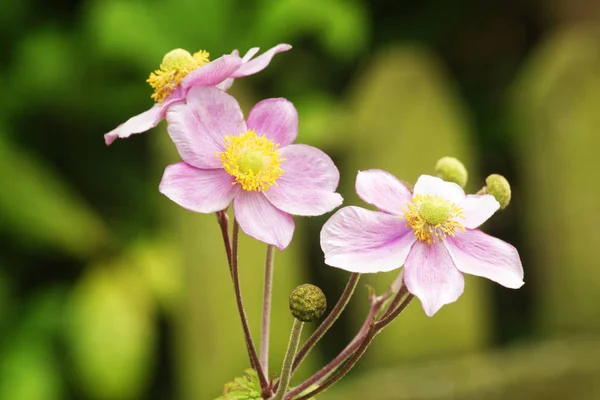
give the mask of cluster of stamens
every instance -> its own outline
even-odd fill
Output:
[[[228,135],[224,138],[225,144],[225,151],[217,153],[226,172],[237,180],[233,184],[240,184],[245,191],[267,191],[270,186],[277,185],[276,181],[284,173],[279,164],[284,160],[278,151],[279,145],[275,145],[272,140],[268,139],[265,135],[259,136],[252,129],[238,136]]]
[[[463,217],[463,210],[459,207],[447,200],[438,196],[432,195],[415,195],[412,200],[412,203],[407,203],[407,209],[404,209],[404,217],[407,226],[412,228],[417,239],[430,245],[438,240],[442,241],[448,236],[454,237],[457,230],[465,231],[464,226],[456,220]]]
[[[190,72],[208,63],[209,63],[209,53],[203,50],[198,51],[192,55],[184,49],[175,49],[165,55],[159,69],[151,73],[147,81],[154,90],[154,93],[150,96],[156,103],[162,103],[175,89]]]

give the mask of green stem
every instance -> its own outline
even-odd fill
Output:
[[[326,318],[313,333],[299,351],[294,361],[293,368],[293,372],[297,369],[306,356],[331,327],[339,317],[346,307],[354,292],[355,288],[356,288],[361,274],[357,273],[352,273],[343,292],[342,293],[337,303]]]
[[[270,320],[272,297],[274,262],[274,245],[267,245],[266,259],[265,264],[265,274],[264,285],[263,302],[261,335],[260,350],[260,363],[265,375],[268,376],[269,343],[270,324]]]
[[[273,400],[282,400],[288,388],[291,377],[293,372],[292,367],[293,362],[298,346],[302,329],[304,323],[298,319],[294,319],[290,339],[284,360],[281,375],[279,388]]]

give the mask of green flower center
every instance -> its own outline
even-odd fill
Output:
[[[432,195],[415,195],[410,203],[407,203],[407,209],[404,209],[404,216],[407,226],[412,228],[418,241],[419,240],[430,245],[438,240],[443,241],[448,236],[454,237],[457,230],[465,231],[464,226],[456,220],[463,217],[463,210],[447,200],[438,196]]]
[[[264,157],[262,153],[258,151],[254,150],[248,150],[240,155],[238,162],[239,169],[243,174],[247,174],[251,173],[254,175],[258,175],[262,171],[264,164]]]
[[[436,226],[441,224],[448,220],[452,211],[452,205],[449,201],[438,196],[428,196],[420,203],[419,213],[423,219],[429,224],[433,226]]]

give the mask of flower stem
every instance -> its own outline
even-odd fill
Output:
[[[321,385],[308,393],[294,400],[306,400],[311,398],[324,391],[345,376],[349,370],[353,368],[356,363],[364,353],[375,336],[377,332],[373,323],[370,326],[368,331],[356,350],[348,360],[334,375]]]
[[[252,339],[246,314],[243,303],[239,279],[238,264],[239,232],[239,225],[234,217],[232,234],[231,271],[232,278],[238,310],[249,355],[251,367],[257,371],[261,387],[264,392],[269,390],[269,385],[260,364],[254,343]]]
[[[384,328],[403,312],[404,310],[412,300],[414,297],[414,295],[409,293],[408,295],[400,305],[395,310],[388,314],[384,315],[381,319],[376,322],[376,327],[378,333]]]
[[[231,274],[232,258],[232,248],[228,229],[229,227],[229,218],[227,214],[226,210],[216,212],[217,220],[220,226],[225,248],[229,267]]]
[[[298,346],[302,329],[304,323],[298,319],[294,319],[290,339],[283,364],[280,379],[280,384],[276,394],[273,400],[282,400],[287,390],[293,372],[292,367],[293,362]]]
[[[306,356],[336,321],[344,310],[353,294],[354,291],[357,285],[361,274],[357,273],[352,273],[337,303],[326,318],[313,333],[302,347],[296,356],[293,365],[293,372],[297,369]]]
[[[345,376],[347,372],[353,368],[356,363],[364,353],[376,335],[380,332],[400,314],[408,305],[414,297],[412,294],[408,294],[408,295],[397,308],[390,313],[386,313],[381,320],[375,322],[371,321],[367,331],[360,340],[356,341],[358,345],[352,355],[340,370],[339,370],[332,376],[317,388],[302,396],[293,400],[306,400],[311,398],[324,391],[330,387]]]
[[[385,300],[377,300],[372,303],[369,312],[360,330],[353,339],[335,358],[304,382],[296,387],[287,395],[286,399],[292,399],[314,384],[324,380],[349,357],[356,352],[366,337],[375,317],[379,311]]]
[[[408,291],[407,287],[403,284],[392,300],[387,308],[383,314],[379,319],[380,320],[387,317],[389,315],[394,311],[395,311],[403,297],[404,297]]]
[[[265,268],[264,288],[263,299],[262,322],[260,349],[260,363],[266,377],[268,375],[269,345],[270,320],[272,297],[274,262],[274,245],[267,245]]]

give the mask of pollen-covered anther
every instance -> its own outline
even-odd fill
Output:
[[[225,144],[225,151],[218,154],[225,171],[236,179],[234,184],[240,184],[245,191],[267,191],[272,185],[277,185],[276,181],[284,173],[279,164],[284,160],[278,151],[279,145],[275,145],[272,140],[268,139],[265,135],[259,137],[252,129],[238,136],[229,135],[224,138]]]
[[[159,69],[151,73],[147,81],[154,90],[154,92],[151,97],[155,102],[162,103],[167,97],[171,95],[174,90],[189,73],[199,67],[209,62],[209,53],[203,50],[201,50],[192,55],[184,49],[174,49],[164,56]]]
[[[404,209],[404,218],[408,226],[412,228],[417,239],[430,245],[437,240],[443,241],[448,235],[454,237],[457,230],[465,231],[464,226],[455,220],[463,216],[463,210],[451,202],[441,197],[433,195],[414,195],[412,203],[407,204],[408,209]]]

